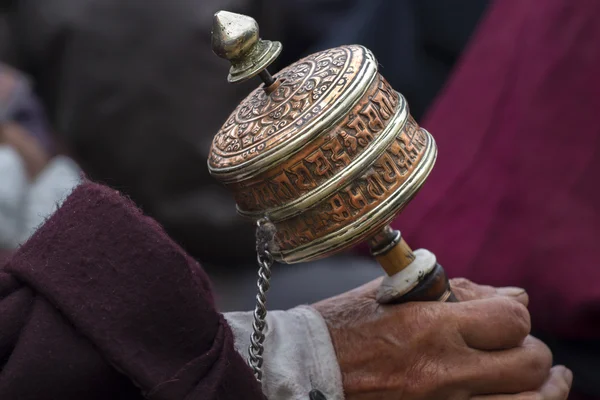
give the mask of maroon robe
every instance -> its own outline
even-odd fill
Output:
[[[600,399],[600,385],[597,380],[600,368],[600,146],[600,2],[596,0],[496,0],[490,7],[445,88],[421,124],[435,136],[440,151],[436,166],[420,193],[392,225],[401,230],[412,247],[424,247],[432,250],[451,277],[464,276],[478,283],[500,286],[522,286],[529,292],[533,331],[549,343],[557,362],[565,364],[574,371],[574,394],[581,393]]]
[[[574,387],[579,392],[600,398],[598,379],[600,365],[600,132],[600,2],[596,0],[496,0],[481,24],[447,86],[421,124],[435,136],[439,149],[438,163],[422,190],[393,225],[402,231],[412,247],[425,247],[433,251],[451,276],[464,276],[477,282],[499,286],[521,286],[528,290],[534,332],[549,342],[557,360],[574,370]]]
[[[222,316],[215,310],[208,278],[198,264],[169,239],[155,221],[142,215],[138,209],[114,190],[86,182],[73,192],[62,208],[0,269],[0,399],[87,399],[188,399],[217,400],[262,399],[260,389],[245,361],[234,349],[232,333]]]
[[[466,276],[478,282],[496,285],[523,285],[529,290],[534,327],[572,338],[600,337],[600,227],[600,37],[600,1],[546,0],[543,5],[533,0],[497,0],[488,14],[450,82],[422,125],[432,133],[439,145],[439,158],[433,172],[414,202],[409,205],[394,225],[403,231],[411,245],[430,248],[452,276]]]

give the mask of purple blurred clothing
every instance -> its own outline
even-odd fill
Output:
[[[546,0],[542,7],[537,0],[497,0],[487,15],[449,83],[422,125],[436,137],[439,148],[437,165],[421,192],[394,224],[413,246],[431,248],[451,276],[464,276],[479,283],[522,286],[528,289],[534,329],[565,338],[600,338],[600,186],[600,23],[600,1]]]
[[[261,390],[250,369],[234,348],[233,335],[223,316],[216,312],[208,279],[200,266],[169,238],[155,221],[142,215],[136,207],[114,190],[91,183],[84,183],[76,189],[64,204],[0,270],[0,399],[190,399],[217,400],[234,399],[263,400]]]
[[[9,260],[13,253],[13,251],[12,250],[8,250],[0,249],[0,268]]]

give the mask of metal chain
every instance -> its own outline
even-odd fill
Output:
[[[262,370],[263,364],[264,344],[265,336],[264,332],[267,326],[267,321],[266,294],[270,287],[271,271],[274,261],[271,251],[277,250],[273,241],[275,234],[275,227],[266,217],[257,222],[256,240],[257,260],[259,265],[257,286],[258,292],[256,298],[256,304],[254,312],[253,330],[248,351],[248,363],[252,369],[256,379],[260,383],[262,383],[263,372]],[[310,400],[326,400],[325,396],[319,390],[312,390],[309,394]]]
[[[248,351],[249,355],[248,362],[253,371],[257,381],[262,382],[262,373],[264,346],[265,335],[264,332],[267,325],[266,318],[267,314],[266,301],[266,292],[270,289],[271,268],[273,264],[273,257],[269,250],[274,236],[274,226],[266,219],[262,219],[257,222],[257,260],[259,265],[257,286],[258,292],[256,298],[256,304],[254,312],[253,331],[251,338],[251,343]]]

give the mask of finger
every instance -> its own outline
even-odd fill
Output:
[[[460,381],[471,389],[471,395],[487,395],[500,393],[507,394],[515,394],[538,390],[547,379],[552,363],[552,355],[548,347],[538,339],[528,335],[522,346],[508,350],[489,352],[475,352],[469,362],[464,364],[461,370],[464,374]]]
[[[558,366],[551,369],[549,378],[547,380],[538,391],[532,391],[511,395],[488,395],[471,397],[471,400],[566,400],[568,397],[572,383],[573,376],[570,370],[562,366]]]
[[[452,307],[453,315],[458,326],[458,330],[466,344],[473,349],[484,350],[500,350],[512,348],[521,345],[523,341],[530,332],[531,328],[530,314],[523,304],[505,297],[495,297],[486,299],[459,303]]]
[[[455,295],[459,301],[468,301],[494,297],[497,296],[504,296],[513,298],[526,306],[528,305],[529,299],[527,293],[524,289],[516,287],[509,287],[497,288],[486,285],[478,285],[467,279],[463,278],[455,278],[450,280],[450,285]]]
[[[479,285],[465,278],[454,278],[450,280],[450,285],[453,291],[453,292],[460,301],[468,301],[492,297],[496,295],[496,291],[494,287],[485,285]]]
[[[543,400],[563,400],[567,399],[569,393],[572,385],[573,375],[570,370],[563,366],[557,366],[551,369],[550,377],[549,377],[540,390]]]

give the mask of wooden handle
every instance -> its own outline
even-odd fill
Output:
[[[452,292],[449,281],[442,266],[437,263],[433,270],[421,280],[417,286],[405,294],[399,297],[394,300],[394,304],[418,301],[435,301],[456,302],[458,301]]]
[[[435,257],[431,255],[431,261],[426,264],[427,268],[422,268],[422,264],[418,266],[415,254],[401,236],[400,232],[387,227],[377,235],[372,238],[370,242],[372,254],[390,277],[398,276],[403,279],[392,278],[393,287],[398,289],[398,293],[388,302],[395,303],[401,303],[417,301],[435,301],[454,302],[458,301],[452,292],[449,281],[443,267],[435,261]],[[418,278],[416,285],[405,282],[415,282]],[[421,273],[427,271],[426,275],[421,277]]]

